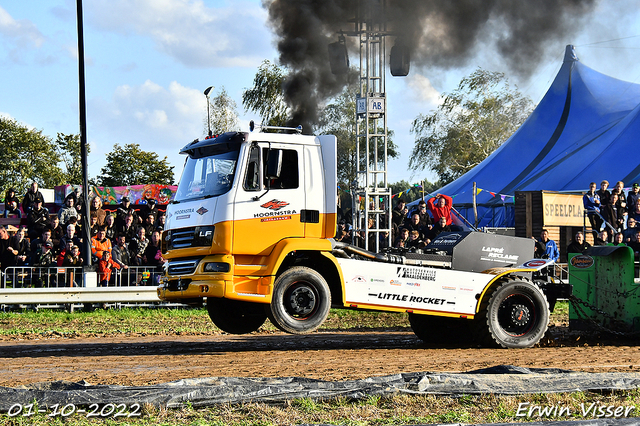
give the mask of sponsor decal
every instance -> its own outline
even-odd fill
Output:
[[[545,265],[547,262],[544,260],[531,260],[526,262],[521,266],[525,267],[529,267],[536,268]]]
[[[420,303],[434,305],[444,305],[447,299],[428,297],[408,295],[407,294],[385,293],[369,293],[368,296],[383,300],[396,301],[400,301],[412,303]]]
[[[289,220],[293,217],[291,216],[274,216],[276,217],[272,217],[262,218],[261,221],[262,222],[279,221],[284,220]]]
[[[186,209],[182,209],[175,211],[174,215],[181,215],[189,213],[193,213],[194,211],[194,209],[193,208],[190,208]]]
[[[577,268],[578,268],[582,269],[591,267],[594,263],[594,259],[591,256],[587,255],[576,255],[578,256],[574,256],[571,260],[571,265]]]
[[[275,217],[282,216],[282,217],[290,215],[297,214],[298,213],[294,210],[289,210],[285,211],[272,211],[262,212],[254,214],[254,218],[273,217]]]
[[[280,201],[276,199],[267,202],[261,205],[260,207],[267,209],[274,210],[276,211],[281,209],[286,206],[290,204],[289,203],[285,201]]]
[[[397,286],[401,286],[401,282],[398,280],[391,280],[390,283],[390,285]]]
[[[205,207],[200,207],[196,212],[200,215],[204,215],[207,211],[208,213],[208,209],[205,208]]]
[[[367,282],[365,278],[362,276],[356,276],[350,281],[362,283],[366,283]]]
[[[447,290],[456,290],[456,287],[450,286],[442,286],[442,289]]]
[[[454,234],[448,234],[440,237],[439,240],[456,240],[460,239],[461,235],[457,233],[452,233]]]
[[[407,282],[406,285],[409,286],[416,287],[420,287],[420,283],[414,282]]]
[[[182,215],[176,216],[176,220],[181,220],[190,218],[190,214],[186,215]]]
[[[460,290],[463,291],[474,291],[474,289],[470,288],[461,287]]]
[[[374,283],[385,283],[385,280],[384,279],[376,278],[371,278],[370,281]]]
[[[481,260],[497,261],[512,262],[517,262],[519,255],[512,255],[504,253],[504,247],[497,248],[499,247],[486,247],[482,247],[483,256],[481,256]]]
[[[436,270],[434,269],[417,268],[401,266],[397,268],[397,277],[402,278],[414,279],[432,281],[436,281]]]
[[[432,244],[439,245],[452,245],[456,244],[459,239],[462,238],[460,234],[454,233],[456,234],[450,234],[440,237],[436,238],[432,243]]]

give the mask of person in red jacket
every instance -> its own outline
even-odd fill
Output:
[[[445,225],[452,225],[451,210],[453,205],[452,198],[446,195],[442,194],[438,194],[435,196],[428,200],[427,204],[429,209],[432,214],[434,219],[434,223],[438,223],[441,217],[445,217],[447,221]]]
[[[120,265],[112,260],[111,257],[110,252],[106,251],[102,251],[102,259],[100,259],[96,266],[96,271],[98,274],[99,286],[107,287],[111,277],[111,273],[113,268],[120,269]]]

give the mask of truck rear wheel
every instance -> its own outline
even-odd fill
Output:
[[[257,330],[263,325],[266,320],[267,316],[261,304],[229,299],[223,298],[208,298],[207,303],[207,307],[209,315],[213,323],[223,331],[232,334],[246,334]]]
[[[331,295],[329,287],[324,278],[316,271],[307,267],[294,267],[287,270],[276,279],[273,290],[272,301],[267,310],[268,317],[273,324],[282,331],[295,334],[302,334],[314,331],[324,322],[328,315],[331,305]]]
[[[447,344],[448,343],[470,343],[471,337],[470,320],[438,316],[409,313],[409,321],[414,334],[425,343]]]
[[[486,324],[488,333],[492,341],[505,348],[526,348],[531,347],[538,343],[547,331],[550,314],[547,299],[540,288],[526,279],[519,279],[515,281],[508,281],[496,289],[491,296],[486,309],[482,315],[486,316]]]

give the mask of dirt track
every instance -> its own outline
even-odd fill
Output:
[[[596,345],[571,338],[551,339],[551,346],[519,350],[489,349],[469,347],[448,347],[424,344],[408,331],[371,331],[367,332],[320,332],[304,336],[296,336],[277,333],[239,336],[220,335],[198,336],[170,336],[12,341],[0,341],[0,385],[14,387],[31,383],[61,380],[76,381],[84,380],[93,384],[147,385],[187,378],[222,376],[251,377],[277,377],[296,376],[329,380],[352,379],[406,372],[439,371],[465,371],[503,364],[544,368],[555,367],[579,371],[640,371],[640,351],[634,342],[615,342]]]

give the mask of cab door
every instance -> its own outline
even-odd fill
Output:
[[[254,143],[248,148],[242,185],[238,189],[234,206],[234,213],[233,254],[267,256],[281,239],[288,238],[304,237],[304,225],[300,219],[300,212],[305,208],[306,198],[304,190],[303,163],[304,158],[301,146],[297,145],[260,142]],[[278,176],[268,170],[269,156],[280,156],[281,162]]]

